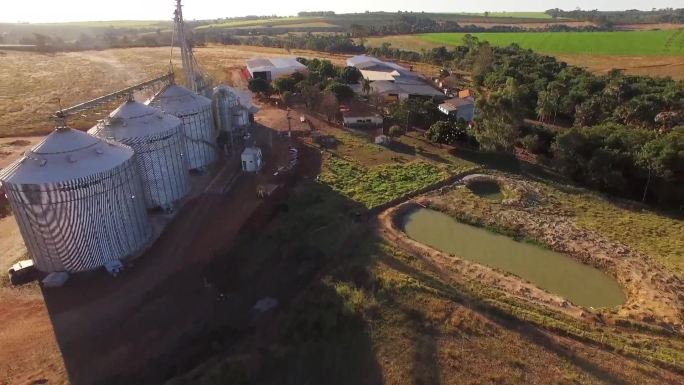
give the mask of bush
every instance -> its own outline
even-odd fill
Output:
[[[248,89],[253,92],[256,93],[264,95],[269,93],[271,89],[271,87],[269,83],[265,80],[260,78],[253,78],[255,79],[250,79],[248,83]]]
[[[404,133],[404,129],[397,125],[394,125],[390,127],[388,131],[388,135],[391,137],[399,137]]]
[[[326,89],[334,94],[340,102],[352,99],[354,96],[354,91],[348,85],[335,82],[329,85]]]
[[[281,94],[281,99],[283,103],[284,106],[288,106],[291,105],[293,98],[293,93],[289,91],[286,91]]]

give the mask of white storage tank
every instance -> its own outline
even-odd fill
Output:
[[[243,151],[241,155],[241,160],[242,170],[245,172],[256,172],[260,171],[263,164],[263,158],[262,153],[260,148],[253,146],[251,147],[246,147]]]
[[[189,169],[203,169],[215,161],[217,157],[216,146],[216,136],[212,112],[212,101],[183,87],[172,84],[155,97],[151,103],[160,108],[166,113],[176,116],[182,120],[185,139],[186,155]]]
[[[231,87],[223,85],[213,88],[213,108],[216,127],[219,131],[231,132],[233,128],[232,121],[233,120],[232,115],[233,111],[238,107],[238,99]]]
[[[109,118],[101,121],[88,132],[103,139],[110,139],[129,146],[134,150],[140,176],[142,180],[145,201],[147,208],[155,208],[160,207],[166,209],[172,208],[174,203],[184,197],[189,191],[189,178],[187,161],[184,154],[186,150],[182,122],[179,118],[165,113],[160,110],[135,101],[129,100],[110,114]]]
[[[53,132],[19,159],[0,172],[0,181],[5,191],[28,250],[37,268],[44,272],[75,272],[91,270],[134,254],[142,249],[151,238],[151,228],[145,208],[142,186],[135,161],[133,150],[129,147],[105,140],[62,126]]]

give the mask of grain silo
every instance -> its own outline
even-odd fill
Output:
[[[104,140],[63,126],[53,132],[19,159],[0,172],[0,181],[4,188],[28,250],[38,269],[44,272],[75,272],[95,269],[109,262],[121,259],[140,251],[151,238],[151,229],[145,208],[142,187],[132,148]]]
[[[172,83],[153,99],[152,104],[160,108],[165,112],[180,118],[183,122],[183,127],[185,138],[186,155],[189,169],[203,169],[216,160],[216,134],[214,130],[212,111],[212,100]]]
[[[232,120],[233,121],[232,115],[238,104],[238,99],[231,87],[223,85],[213,88],[213,108],[216,126],[217,130],[229,133],[233,130]]]
[[[129,146],[134,150],[140,176],[142,181],[146,207],[170,209],[174,203],[184,197],[189,192],[188,166],[185,157],[185,142],[181,120],[174,116],[164,113],[160,110],[135,101],[129,100],[110,114],[109,118],[101,121],[88,132],[94,135],[106,139],[114,140]]]

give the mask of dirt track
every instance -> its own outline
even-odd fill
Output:
[[[42,296],[36,285],[19,288],[0,288],[0,322],[4,324],[0,337],[4,345],[0,352],[0,383],[21,383],[44,379],[56,384],[68,381],[74,384],[159,382],[179,363],[197,353],[192,349],[178,351],[180,345],[194,334],[206,332],[212,323],[225,321],[226,317],[221,303],[217,302],[218,290],[207,282],[204,267],[216,257],[218,251],[228,247],[243,225],[264,201],[256,198],[256,183],[266,182],[274,170],[289,160],[289,139],[273,135],[273,149],[268,148],[271,136],[268,128],[260,128],[255,136],[260,144],[266,147],[266,167],[259,178],[248,175],[240,177],[226,196],[215,192],[204,194],[187,203],[152,248],[118,279],[111,279],[103,271],[73,276],[67,287],[57,290],[45,290]],[[266,123],[281,127],[286,124],[285,111],[266,107],[263,114]],[[18,233],[3,232],[2,240],[11,251],[10,242],[14,242],[23,251],[23,245]],[[13,217],[6,217],[0,222],[10,230],[17,228]],[[168,357],[169,352],[178,352],[172,357]],[[302,172],[310,169],[306,164]]]

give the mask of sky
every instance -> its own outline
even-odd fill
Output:
[[[310,0],[266,0],[256,1],[234,0],[184,0],[184,16],[186,20],[199,19],[210,19],[251,15],[294,15],[300,11],[332,10],[338,13],[373,11],[397,11],[456,12],[543,11],[550,8],[559,8],[569,10],[579,7],[583,9],[615,10],[636,9],[648,10],[652,8],[684,7],[684,0],[497,0],[473,0],[469,1],[449,0],[355,0],[314,2]],[[168,0],[4,0],[0,17],[0,22],[52,22],[118,20],[162,20],[171,19],[175,1]]]

